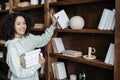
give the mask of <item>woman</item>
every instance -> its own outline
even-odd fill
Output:
[[[41,35],[34,35],[30,33],[29,32],[32,26],[33,27],[34,25],[30,18],[24,14],[23,13],[19,13],[15,12],[17,13],[12,13],[8,15],[5,19],[3,23],[2,29],[4,37],[4,38],[6,41],[5,45],[7,48],[7,54],[6,61],[10,69],[10,70],[12,73],[10,80],[39,80],[38,73],[38,69],[42,66],[40,65],[45,63],[45,59],[43,58],[39,58],[39,64],[36,65],[29,68],[24,68],[23,65],[20,64],[20,56],[27,52],[31,51],[38,47],[42,47],[44,46],[50,41],[55,29],[56,21],[57,23],[56,19],[53,18],[52,21],[52,25],[47,29],[46,29],[45,33],[44,33]]]

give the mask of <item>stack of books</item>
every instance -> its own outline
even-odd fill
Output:
[[[42,56],[41,49],[37,49],[29,52],[26,52],[24,55],[23,53],[24,57],[21,56],[21,59],[20,59],[22,63],[26,63],[25,64],[25,68],[28,68],[35,65],[39,63],[39,55]],[[23,59],[24,59],[24,60],[23,61]],[[26,62],[24,62],[24,61],[25,61]]]

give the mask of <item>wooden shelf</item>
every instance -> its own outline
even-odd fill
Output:
[[[44,31],[46,29],[44,28],[32,28],[31,31]]]
[[[60,58],[67,60],[78,62],[83,63],[89,65],[98,67],[110,70],[113,70],[113,66],[105,63],[102,61],[98,59],[94,60],[89,60],[79,57],[76,58],[62,55],[63,54],[59,54],[55,53],[57,54],[50,54],[51,57]]]
[[[106,0],[70,0],[68,1],[59,1],[52,3],[49,4],[52,6],[64,6],[62,5],[66,6],[64,5],[69,5],[82,4],[89,3],[102,2]]]
[[[90,33],[103,34],[114,34],[114,31],[112,30],[108,31],[110,30],[104,30],[92,29],[78,29],[80,30],[76,29],[78,30],[72,29],[58,29],[55,31],[60,32],[73,33]]]
[[[6,59],[4,58],[0,58],[0,62],[5,63],[6,63]]]
[[[8,13],[10,11],[8,10],[0,10],[0,13]]]
[[[31,6],[23,7],[18,7],[13,9],[13,11],[24,11],[33,9],[40,8],[44,8],[44,5],[29,5]]]
[[[0,42],[0,45],[1,47],[5,47],[5,44],[1,44]]]

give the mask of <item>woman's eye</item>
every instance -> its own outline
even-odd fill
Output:
[[[20,23],[17,23],[17,25],[20,25]]]
[[[26,24],[26,22],[22,23],[25,24]]]

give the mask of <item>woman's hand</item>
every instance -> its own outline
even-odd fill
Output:
[[[45,58],[43,56],[39,56],[39,62],[40,64],[44,64],[45,62]]]
[[[57,20],[59,17],[56,19],[53,15],[55,11],[53,10],[55,9],[51,9],[50,12],[50,16],[53,27],[54,26],[58,25],[57,24]]]
[[[25,55],[24,54],[20,56],[20,63],[23,68],[26,68],[25,59],[24,60]]]

